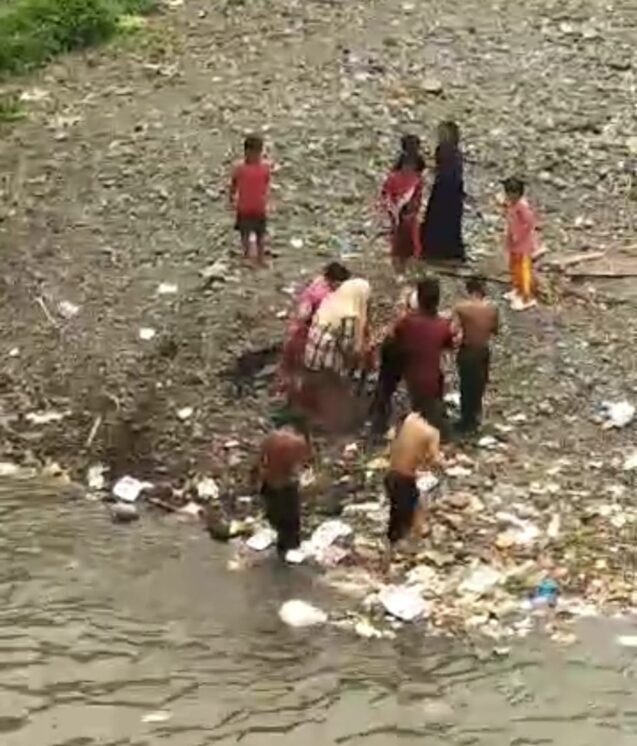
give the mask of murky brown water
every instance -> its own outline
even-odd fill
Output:
[[[480,662],[459,643],[426,640],[421,629],[408,630],[395,641],[362,641],[335,629],[299,633],[282,627],[275,613],[280,602],[291,596],[322,599],[308,572],[271,565],[235,574],[225,570],[228,548],[214,544],[196,528],[149,516],[133,527],[114,527],[100,504],[34,492],[32,484],[4,485],[0,491],[0,743],[4,746],[203,746],[209,744],[299,745],[360,744],[378,746],[399,743],[502,745],[551,744],[568,746],[633,746],[637,742],[636,651],[616,646],[617,623],[596,623],[580,630],[581,643],[566,651],[543,640],[526,640],[508,659]],[[148,714],[162,711],[163,722],[144,722]]]

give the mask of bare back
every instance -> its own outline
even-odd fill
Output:
[[[309,443],[304,436],[287,428],[281,428],[268,436],[262,445],[260,463],[261,479],[271,486],[282,486],[295,479],[302,466],[309,461],[311,454]]]
[[[485,299],[471,298],[456,305],[454,312],[461,325],[463,345],[472,346],[483,346],[487,345],[492,335],[497,334],[499,321],[497,308]]]
[[[436,465],[440,459],[439,445],[440,437],[438,430],[430,425],[419,414],[411,412],[404,421],[392,445],[390,457],[390,470],[407,477],[415,477],[417,471],[423,467]]]

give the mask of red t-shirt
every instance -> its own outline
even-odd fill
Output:
[[[253,163],[244,162],[237,164],[233,170],[231,189],[232,195],[236,197],[236,213],[241,216],[261,218],[266,216],[267,200],[270,178],[270,167],[268,163],[263,161],[258,161]]]
[[[409,391],[412,396],[442,397],[443,392],[443,376],[441,368],[441,359],[443,351],[452,347],[453,335],[450,321],[438,316],[427,316],[419,312],[413,312],[404,317],[396,326],[395,335],[399,353],[403,364],[403,374]]]

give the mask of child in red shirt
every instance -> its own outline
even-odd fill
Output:
[[[506,223],[505,245],[508,256],[512,285],[511,301],[513,309],[522,310],[536,305],[536,301],[533,297],[534,286],[533,269],[533,257],[537,250],[536,225],[536,217],[524,196],[525,186],[519,178],[508,178],[503,183],[507,205],[505,209]]]
[[[257,252],[257,264],[264,264],[264,242],[267,224],[267,202],[270,180],[270,165],[262,159],[263,149],[263,139],[256,135],[248,135],[244,142],[244,161],[233,168],[230,190],[230,201],[236,212],[236,228],[240,234],[244,257],[249,259],[251,235],[255,236]]]

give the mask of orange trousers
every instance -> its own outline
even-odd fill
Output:
[[[531,256],[515,254],[510,254],[509,259],[509,265],[512,287],[521,297],[525,302],[532,299],[534,291],[533,264]]]

